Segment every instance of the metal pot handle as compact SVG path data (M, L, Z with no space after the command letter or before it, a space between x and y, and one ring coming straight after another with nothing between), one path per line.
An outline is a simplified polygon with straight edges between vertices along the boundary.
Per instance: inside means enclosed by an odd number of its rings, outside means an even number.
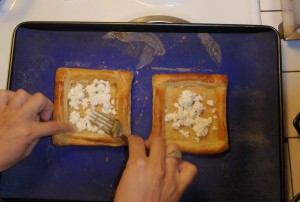
M300 111L295 118L293 122L293 124L299 135L300 135Z
M149 16L146 16L134 19L129 22L147 23L189 23L189 22L183 19L171 16L159 15L153 15Z

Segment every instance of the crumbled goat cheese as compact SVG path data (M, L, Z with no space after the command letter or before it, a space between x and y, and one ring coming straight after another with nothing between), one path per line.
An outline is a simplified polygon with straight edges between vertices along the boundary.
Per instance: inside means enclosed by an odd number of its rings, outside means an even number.
M214 101L212 100L207 100L206 104L211 107L215 106L214 105Z
M174 107L178 110L175 112L166 114L165 118L165 122L171 122L173 129L177 130L185 137L189 137L189 132L182 128L185 127L192 129L195 133L197 138L207 136L209 128L213 121L212 117L205 118L201 117L206 109L203 104L203 98L201 95L197 95L193 92L188 90L184 90L181 94L179 98L177 103L174 103ZM213 106L213 101L208 99L207 103L209 106Z
M185 131L181 129L179 131L183 136L187 138L188 136L189 138L189 132L187 131Z
M73 86L70 90L68 95L69 105L76 110L80 109L79 108L79 106L82 102L85 96L83 86L82 84L76 84L74 88Z
M219 129L215 126L214 126L211 128L215 131L217 131Z
M75 111L72 111L70 114L69 118L69 122L75 125L80 119L80 115L79 112Z
M100 128L96 126L89 121L91 118L91 110L95 110L96 106L102 106L102 112L109 114L116 115L117 113L113 106L115 102L114 99L111 99L111 92L110 85L109 81L99 80L95 79L92 83L93 84L87 85L84 89L83 84L78 83L70 89L68 96L69 105L72 110L69 117L69 122L75 125L78 129L78 131L82 131L86 130L90 132L101 133L99 134L104 134L104 131ZM82 108L84 117L82 117L78 109Z

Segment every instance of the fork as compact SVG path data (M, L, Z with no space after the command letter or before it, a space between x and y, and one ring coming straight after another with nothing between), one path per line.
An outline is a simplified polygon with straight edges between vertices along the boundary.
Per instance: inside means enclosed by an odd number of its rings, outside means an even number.
M92 122L100 128L106 133L114 137L127 137L123 134L122 133L122 126L121 122L117 119L107 114L100 111L94 110L94 112L93 110L89 119Z

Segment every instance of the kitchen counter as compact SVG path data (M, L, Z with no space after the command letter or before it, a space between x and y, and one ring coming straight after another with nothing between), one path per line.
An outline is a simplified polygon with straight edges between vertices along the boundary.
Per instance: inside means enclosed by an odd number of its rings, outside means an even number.
M299 135L293 126L293 121L296 116L300 111L300 93L299 89L300 83L300 40L291 41L287 41L283 39L281 41L282 52L281 50L282 58L282 70L283 92L283 110L284 130L284 134L286 138L285 145L286 164L287 194L287 201L300 192L300 137ZM281 22L282 24L282 9L280 0L260 0L260 5L262 24L272 26L278 30Z

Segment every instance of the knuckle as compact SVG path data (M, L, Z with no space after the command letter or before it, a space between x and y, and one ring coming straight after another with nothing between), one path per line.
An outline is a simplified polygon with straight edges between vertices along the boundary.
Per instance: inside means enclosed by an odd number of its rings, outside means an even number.
M140 159L136 160L135 164L138 168L143 169L146 167L147 163L145 159Z
M45 100L45 97L42 93L38 92L33 95L34 98L42 101Z
M32 133L33 129L31 125L27 125L23 127L22 128L22 133L24 138L26 139L30 139L32 137Z
M19 131L19 135L15 136L15 141L18 141L20 146L22 146L22 145L26 147L29 147L32 143L34 140L32 135L32 131L31 128L26 126L27 127L21 127L23 128Z
M136 160L131 160L129 159L127 163L126 167L130 167L135 169L138 170L145 171L147 166L147 163L145 159L142 159L140 158Z
M137 174L139 173L143 173L144 174L146 172L147 168L147 164L146 160L142 159L138 159L136 160L128 160L127 164L126 165L126 169L136 170L135 171Z
M21 88L17 90L16 93L20 95L27 95L27 92L23 89Z
M21 88L20 88L15 91L18 93L23 93L25 90Z
M173 150L171 151L175 150L179 150L179 146L175 143L171 142L167 144L167 150Z
M30 94L26 91L23 89L18 89L15 93L17 94L15 95L22 99L27 99L28 98Z
M135 135L131 135L127 137L129 138L127 139L129 139L134 142L137 142L142 143L143 141L144 140L140 137Z
M161 166L157 165L153 167L152 166L151 173L152 171L152 176L157 179L159 180L164 178L166 173L165 174L165 169Z
M34 135L35 135L36 128L35 124L26 124L21 127L20 126L21 130L20 136L21 135L24 141L24 142L28 142L28 144L30 144L36 139Z
M151 144L150 147L152 147L152 145L157 145L164 146L165 148L166 143L165 139L163 137L159 136L156 137L155 137L151 140Z
M160 136L156 136L153 140L153 141L158 142L165 142L164 138Z
M172 193L174 194L178 192L179 187L178 184L173 182L174 181L169 181L168 185L166 186L168 186L168 190Z

